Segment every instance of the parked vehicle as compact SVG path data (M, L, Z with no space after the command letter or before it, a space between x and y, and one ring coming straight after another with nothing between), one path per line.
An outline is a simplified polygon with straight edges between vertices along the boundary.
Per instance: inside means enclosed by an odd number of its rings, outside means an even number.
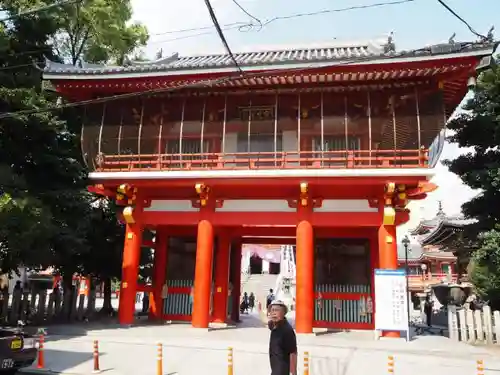
M20 329L14 329L0 328L0 375L13 375L20 369L26 367L31 366L37 357L37 340L32 336L25 333Z

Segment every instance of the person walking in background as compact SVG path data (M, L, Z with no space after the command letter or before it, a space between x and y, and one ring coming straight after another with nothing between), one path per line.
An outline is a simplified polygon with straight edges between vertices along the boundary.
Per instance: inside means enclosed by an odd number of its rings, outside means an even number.
M269 346L269 355L271 370L271 375L297 375L297 344L295 332L285 317L287 312L287 308L283 301L274 300L269 304L270 319L268 323L268 327L271 331Z
M428 327L431 327L432 325L432 319L433 307L433 303L430 298L431 297L427 296L424 305L424 313L426 317L426 323Z
M251 292L249 296L249 309L252 313L255 306L255 296L253 292Z
M244 292L240 306L240 312L243 313L248 313L249 301L248 295L247 292Z

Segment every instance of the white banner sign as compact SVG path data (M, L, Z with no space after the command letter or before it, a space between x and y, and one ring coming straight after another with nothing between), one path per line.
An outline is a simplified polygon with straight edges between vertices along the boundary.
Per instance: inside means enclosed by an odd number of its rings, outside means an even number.
M376 308L375 321L375 329L387 331L407 331L409 327L408 314L408 294L406 282L406 275L405 270L397 270L375 269L375 304Z

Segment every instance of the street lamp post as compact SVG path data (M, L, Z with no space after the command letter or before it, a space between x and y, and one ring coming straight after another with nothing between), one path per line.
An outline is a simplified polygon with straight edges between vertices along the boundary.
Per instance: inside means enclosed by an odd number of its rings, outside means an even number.
M406 284L406 289L407 297L406 295L407 303L407 312L408 324L409 326L410 323L410 308L409 287L409 272L408 257L410 241L407 235L406 234L402 241L405 251L405 262ZM410 338L410 334L409 329L410 329L408 325L408 328L408 332L407 337L408 341Z

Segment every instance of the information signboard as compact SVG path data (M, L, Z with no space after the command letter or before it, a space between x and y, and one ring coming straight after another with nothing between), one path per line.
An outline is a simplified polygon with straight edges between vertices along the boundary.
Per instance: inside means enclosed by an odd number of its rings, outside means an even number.
M397 270L375 269L375 303L376 301L375 326L375 330L392 331L406 331L409 329L408 312L408 295L405 270Z

